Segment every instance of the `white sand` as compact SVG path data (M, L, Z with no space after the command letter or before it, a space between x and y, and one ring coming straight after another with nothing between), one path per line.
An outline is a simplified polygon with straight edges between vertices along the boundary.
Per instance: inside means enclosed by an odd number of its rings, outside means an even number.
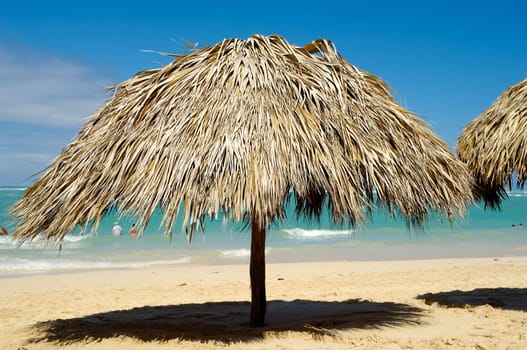
M527 258L480 258L406 261L267 264L267 284L268 306L266 328L248 328L250 294L248 266L242 265L197 266L189 265L166 266L138 270L100 271L31 276L1 279L0 300L0 349L176 349L442 349L527 349Z

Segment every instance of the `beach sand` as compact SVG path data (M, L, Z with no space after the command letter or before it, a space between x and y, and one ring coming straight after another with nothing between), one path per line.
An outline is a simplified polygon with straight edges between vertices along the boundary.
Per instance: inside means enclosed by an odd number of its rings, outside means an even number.
M267 264L267 315L265 328L248 328L250 294L248 265L172 265L133 270L94 271L4 278L0 279L0 349L195 349L497 349L527 349L527 257L358 262L282 263Z

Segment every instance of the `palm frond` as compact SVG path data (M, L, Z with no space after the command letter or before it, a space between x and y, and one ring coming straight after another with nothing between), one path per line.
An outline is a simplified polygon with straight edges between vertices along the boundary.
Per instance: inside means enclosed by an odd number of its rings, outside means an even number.
M517 186L522 187L527 177L527 78L503 92L491 106L464 128L461 135L457 141L457 152L461 160L465 162L476 180L474 192L476 199L483 199L490 207L498 207L502 198L506 195L506 191L515 177Z

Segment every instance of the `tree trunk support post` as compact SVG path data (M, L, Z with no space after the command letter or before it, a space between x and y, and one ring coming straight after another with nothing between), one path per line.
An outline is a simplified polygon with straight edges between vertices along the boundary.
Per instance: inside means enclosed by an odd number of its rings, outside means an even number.
M251 308L250 325L254 327L262 327L264 324L266 309L265 267L265 248L266 232L265 227L260 227L257 219L252 221L251 244L250 270L251 288Z

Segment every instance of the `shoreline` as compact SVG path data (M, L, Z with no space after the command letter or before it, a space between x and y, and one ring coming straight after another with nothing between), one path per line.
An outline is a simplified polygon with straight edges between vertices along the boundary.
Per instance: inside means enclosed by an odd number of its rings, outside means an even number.
M487 242L480 243L462 242L422 243L416 242L400 243L392 245L376 242L358 245L354 242L345 241L336 243L307 245L295 247L268 247L266 258L267 264L284 264L327 263L338 261L349 263L360 263L400 261L422 261L460 259L527 258L527 245L492 245ZM21 259L14 255L7 255L1 260L3 264L10 264L13 258L13 266L4 265L4 271L0 266L0 280L47 275L65 275L93 271L102 273L106 271L135 271L173 266L175 269L199 266L227 266L234 265L249 266L250 251L243 247L244 255L233 256L221 255L220 251L202 250L195 250L186 255L171 256L169 251L163 255L155 255L149 260L149 256L141 256L137 257L117 252L119 255L102 254L98 256L83 256L72 250L72 255L50 255L43 260L36 250L34 256L29 256Z
M527 246L490 246L486 244L466 244L469 249L465 249L464 243L455 245L453 241L452 246L444 243L439 245L422 244L374 245L367 247L351 247L337 244L305 246L293 249L286 249L279 247L269 247L271 254L267 250L266 257L267 264L290 264L342 262L353 263L387 262L392 261L417 261L463 259L521 258L527 258ZM142 261L136 259L132 260L118 260L98 261L94 263L93 258L89 260L72 259L68 257L54 256L49 257L47 261L56 261L58 266L33 269L0 269L0 279L15 277L78 273L90 271L119 271L149 269L158 267L213 266L249 265L250 250L243 248L247 251L245 255L231 256L210 255L210 251L205 250L199 253L171 259L168 255L164 258ZM75 268L68 265L60 265L61 262L74 262Z

